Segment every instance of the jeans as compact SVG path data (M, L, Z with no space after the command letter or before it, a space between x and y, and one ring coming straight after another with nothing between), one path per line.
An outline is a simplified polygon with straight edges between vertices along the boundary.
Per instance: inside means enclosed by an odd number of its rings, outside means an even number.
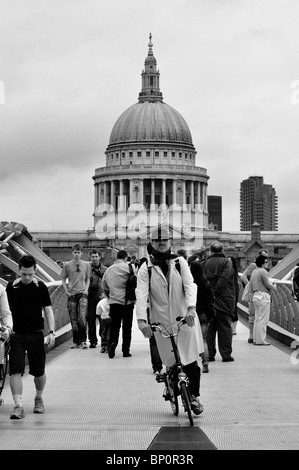
M82 294L74 294L68 298L67 306L70 317L71 324L72 328L73 338L73 342L78 345L82 343L82 342L86 342L87 337L86 335L87 313L87 307L88 303L87 299L87 295L80 293Z
M204 352L200 354L200 355L202 359L202 364L205 364L209 362L209 350L207 340L208 331L209 327L209 322L203 321L202 322L200 318L200 324L202 332L203 341L204 347Z

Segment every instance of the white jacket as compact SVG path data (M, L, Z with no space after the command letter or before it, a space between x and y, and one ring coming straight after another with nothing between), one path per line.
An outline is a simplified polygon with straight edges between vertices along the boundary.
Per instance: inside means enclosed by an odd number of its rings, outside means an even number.
M7 297L6 291L3 285L1 283L0 286L0 326L7 326L11 328L12 328L13 324L12 317Z
M180 267L180 274L176 268L174 260L170 260L169 281L168 283L160 267L152 265L151 261L147 264L143 263L138 272L136 294L136 313L137 319L147 320L147 301L149 296L150 323L158 322L164 325L168 331L177 333L176 320L177 316L186 316L189 306L196 306L197 286L193 280L188 264L184 258L179 257ZM195 326L191 327L183 325L177 338L177 342L182 364L186 365L197 360L200 364L199 354L203 352L203 342L200 324L196 314L195 321ZM170 340L162 337L159 332L155 332L155 336L162 361L167 367L174 363L173 353L171 351ZM149 290L149 278L148 267L151 268L151 281Z
M108 298L104 297L98 303L96 309L96 315L100 317L101 317L102 320L106 319L110 317L110 306Z

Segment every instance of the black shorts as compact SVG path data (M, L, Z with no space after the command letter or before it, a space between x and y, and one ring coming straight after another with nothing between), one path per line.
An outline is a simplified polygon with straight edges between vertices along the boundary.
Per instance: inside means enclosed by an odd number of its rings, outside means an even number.
M23 375L25 370L25 364L26 350L29 364L29 374L35 377L39 377L45 374L46 355L44 341L44 335L42 330L36 332L28 334L21 334L15 333L11 338L11 347L9 355L9 375L18 374Z

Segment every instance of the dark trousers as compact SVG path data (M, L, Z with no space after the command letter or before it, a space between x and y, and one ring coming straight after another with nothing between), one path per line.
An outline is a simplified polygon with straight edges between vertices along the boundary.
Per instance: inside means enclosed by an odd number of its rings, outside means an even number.
M133 311L134 307L134 302L127 305L116 304L110 304L110 316L111 320L110 329L110 338L108 348L113 343L118 344L119 338L120 327L122 327L122 352L125 354L129 353L131 344L132 332Z
M152 335L149 340L150 349L150 353L152 366L154 372L156 371L160 372L163 367L163 366L158 349L155 337L156 336Z
M216 310L216 314L215 319L211 320L209 326L207 337L207 340L209 352L209 357L214 358L216 354L216 348L215 344L216 340L216 333L218 333L218 346L219 352L222 358L227 358L231 357L232 349L232 330L231 328L232 316L223 312Z
M87 299L87 295L83 294L75 294L68 298L67 306L70 317L71 325L72 326L73 342L78 345L83 342L86 342L87 337L86 333L87 315L87 307L88 303Z
M111 318L109 317L110 318L101 319L101 317L98 317L100 325L100 331L101 343L101 347L103 347L107 348L109 343L110 337L110 332Z
M96 319L97 321L96 312L96 308L98 303L100 299L100 297L97 293L95 294L90 293L88 296L88 312L87 316L88 330L88 338L90 343L93 344L97 344L98 342L96 331Z
M197 361L194 361L194 362L187 365L182 368L185 372L189 380L189 389L191 393L194 397L198 397L200 394L200 382L201 370L199 366L198 365Z

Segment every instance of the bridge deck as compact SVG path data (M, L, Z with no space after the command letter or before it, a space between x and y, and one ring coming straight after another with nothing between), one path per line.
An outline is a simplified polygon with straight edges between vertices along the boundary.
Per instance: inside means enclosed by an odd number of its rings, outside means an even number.
M162 399L163 385L156 382L151 370L148 341L144 339L134 321L132 349L133 358L122 358L119 345L112 361L107 354L101 354L100 349L70 350L71 341L67 341L48 353L47 372L47 383L44 395L46 411L43 415L32 414L34 386L32 377L26 373L24 377L23 403L26 417L19 421L8 419L13 406L8 382L3 392L4 403L0 408L0 434L1 450L132 450L136 451L153 450L191 450L215 448L221 450L299 450L299 402L297 390L299 371L299 365L291 362L293 350L269 338L273 345L266 347L258 347L247 343L248 331L245 320L241 318L237 328L237 335L233 337L233 354L235 362L223 364L218 354L215 362L210 363L210 373L202 375L201 394L204 411L200 417L194 417L194 428L190 428L185 414L181 411L178 417L172 414L169 404Z

